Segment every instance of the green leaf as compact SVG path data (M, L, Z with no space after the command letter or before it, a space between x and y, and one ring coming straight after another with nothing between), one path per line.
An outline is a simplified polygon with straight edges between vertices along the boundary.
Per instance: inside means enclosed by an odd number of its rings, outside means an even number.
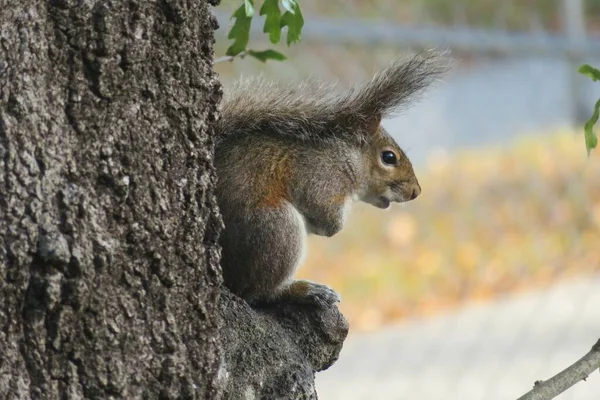
M265 23L263 28L263 32L269 34L269 38L271 43L275 44L279 42L281 37L281 12L278 4L278 0L265 0L260 10L260 15L266 15Z
M249 41L251 21L253 17L249 17L246 12L246 7L245 4L237 9L231 17L236 19L228 35L228 39L233 39L234 43L226 50L226 55L231 56L235 56L243 52L246 48Z
M594 111L592 116L586 123L584 128L585 132L585 140L588 157L590 154L591 150L597 147L598 139L594 131L594 126L597 122L600 116L600 98L596 103L594 107Z
M255 12L253 4L253 0L244 0L245 12L247 17L251 17L253 16Z
M578 70L578 72L589 77L594 81L596 81L600 80L600 70L591 66L587 64L583 64Z
M287 26L287 45L289 46L293 43L301 41L301 32L304 24L304 20L298 3L294 2L293 5L294 12L286 11L281 18L281 27Z
M274 50L257 51L251 50L247 50L247 54L254 57L263 62L265 62L270 59L272 60L283 61L287 59L285 55Z
M299 7L296 1L297 0L282 0L282 4L283 8L292 14L295 14L295 7Z

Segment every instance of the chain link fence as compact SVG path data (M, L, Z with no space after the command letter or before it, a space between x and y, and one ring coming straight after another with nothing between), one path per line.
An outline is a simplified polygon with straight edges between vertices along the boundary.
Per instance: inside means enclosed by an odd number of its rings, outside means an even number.
M303 1L306 24L301 44L276 47L290 58L284 63L240 59L216 65L226 90L236 78L262 73L284 83L309 78L338 81L342 87L368 79L374 71L400 55L430 47L450 49L457 64L452 72L404 114L383 123L412 159L423 185L423 195L414 202L385 213L358 205L344 231L330 239L312 238L308 258L299 275L331 285L342 294L341 309L351 322L351 333L336 365L316 377L321 399L515 399L529 390L535 380L549 378L585 354L600 335L600 159L596 152L587 160L579 123L590 114L600 90L575 72L579 62L600 65L600 43L597 32L600 10L596 1L489 1L485 0L435 1ZM557 398L562 399L600 399L600 373ZM233 4L227 1L215 10L221 25L217 38L216 57L224 54L228 44L225 34ZM257 49L273 47L264 41L260 22L255 20L250 44Z

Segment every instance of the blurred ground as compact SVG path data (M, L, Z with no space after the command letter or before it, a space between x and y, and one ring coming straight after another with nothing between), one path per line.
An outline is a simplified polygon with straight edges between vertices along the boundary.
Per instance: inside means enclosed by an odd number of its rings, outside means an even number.
M588 275L600 270L600 158L594 153L587 159L582 135L567 131L544 136L521 137L516 142L493 148L488 147L435 157L417 171L423 191L418 199L405 205L395 205L384 211L360 204L352 214L344 230L332 238L311 237L308 259L298 272L299 276L327 284L339 292L343 300L340 307L350 321L353 330L370 330L411 316L436 314L472 301L489 300L501 295L527 290L574 276Z
M369 334L351 334L347 340L337 363L327 371L317 374L317 388L320 400L377 400L442 400L500 400L515 399L530 390L534 381L551 377L584 355L600 337L600 274L561 283L545 289L511 297L502 297L493 303L466 306L459 311L428 319L412 319L402 324ZM596 372L556 399L561 400L596 400L600 398L600 374Z

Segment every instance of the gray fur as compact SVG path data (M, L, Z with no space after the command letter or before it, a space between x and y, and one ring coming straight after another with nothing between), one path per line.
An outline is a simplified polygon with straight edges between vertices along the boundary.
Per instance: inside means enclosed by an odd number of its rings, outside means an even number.
M250 301L262 301L275 294L289 281L301 257L303 238L306 234L301 226L296 223L288 209L270 209L246 214L233 212L225 207L226 223L231 229L222 236L221 244L224 250L222 260L223 272L225 283L233 292Z
M257 132L277 135L288 135L303 141L325 141L342 139L353 142L364 142L368 134L363 130L375 119L389 117L407 106L432 83L448 70L451 64L445 53L429 51L406 58L396 60L365 84L354 87L342 93L338 92L333 84L302 82L284 86L258 77L239 81L224 100L221 119L217 124L217 136L241 135Z
M358 149L354 149L346 145L332 144L328 146L309 146L299 147L298 156L296 167L290 178L290 198L295 207L304 217L308 232L316 235L330 237L337 233L342 229L344 221L344 205L329 200L338 197L351 197L360 191L362 184L365 180L361 156Z
M330 85L311 86L305 83L295 86L280 87L260 79L242 82L223 105L222 117L218 124L215 163L218 179L216 194L225 225L220 241L222 248L222 263L225 285L250 302L293 300L327 306L339 300L337 294L327 286L305 281L292 281L295 270L302 261L307 233L330 237L342 229L348 204L357 198L383 208L391 201L409 201L421 190L409 160L383 128L377 128L381 119L405 105L449 67L438 53L427 53L394 62L364 85L336 95ZM395 169L378 166L379 148L395 148L401 161ZM381 185L385 185L385 200L381 200L382 192Z
M265 301L277 299L289 299L285 291L305 253L304 242L308 233L330 237L341 230L343 223L343 207L332 205L326 200L340 196L350 196L359 186L362 180L360 160L348 146L318 146L306 143L293 143L259 135L259 136L232 138L218 145L216 163L218 179L217 197L226 228L221 236L221 244L223 248L222 263L225 284L235 293L251 301ZM256 209L255 201L263 194L265 182L269 180L270 160L262 157L263 149L272 146L281 150L281 154L294 154L294 168L289 177L289 201L278 207ZM327 287L316 283L314 297L334 298L318 289ZM304 218L300 222L291 212L292 207Z

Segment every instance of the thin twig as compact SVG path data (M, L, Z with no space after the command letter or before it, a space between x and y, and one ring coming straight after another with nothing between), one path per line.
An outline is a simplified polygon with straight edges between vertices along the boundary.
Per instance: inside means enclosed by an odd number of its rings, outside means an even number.
M529 392L522 396L518 400L549 400L554 398L580 381L585 379L592 373L600 368L600 338L598 341L587 354L570 366L555 376L545 381L536 382L533 389Z
M226 56L220 57L214 60L213 61L213 65L223 62L232 61L236 58L240 58L242 59L246 56L246 52L242 52L235 56Z

